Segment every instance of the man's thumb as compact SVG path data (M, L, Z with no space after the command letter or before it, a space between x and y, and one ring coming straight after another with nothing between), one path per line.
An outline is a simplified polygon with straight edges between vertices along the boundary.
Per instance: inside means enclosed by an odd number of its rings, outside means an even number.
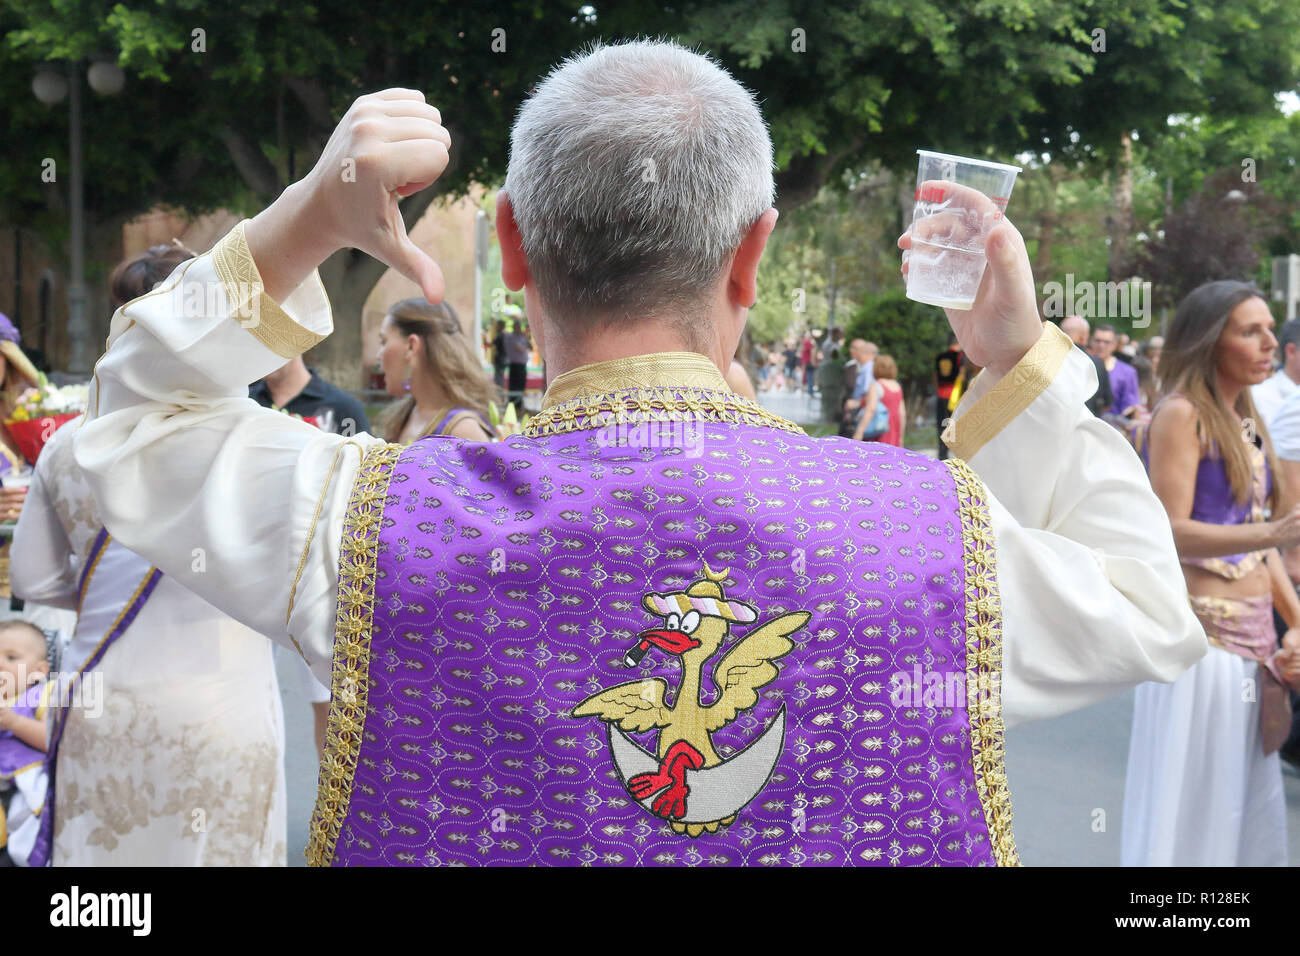
M426 300L433 304L441 303L445 293L445 282L440 268L435 261L411 241L408 235L402 235L393 260L389 264L405 276L418 284Z
M995 271L1004 275L1016 274L1020 267L1018 250L1012 228L1005 220L992 230L986 246L986 256Z

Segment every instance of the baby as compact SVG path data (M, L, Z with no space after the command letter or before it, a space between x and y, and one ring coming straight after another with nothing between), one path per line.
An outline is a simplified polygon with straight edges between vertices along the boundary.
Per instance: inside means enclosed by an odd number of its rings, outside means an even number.
M47 778L44 762L48 741L45 717L49 685L43 681L49 670L46 635L32 623L16 619L0 622L0 865L25 865L39 826L38 814L44 801Z

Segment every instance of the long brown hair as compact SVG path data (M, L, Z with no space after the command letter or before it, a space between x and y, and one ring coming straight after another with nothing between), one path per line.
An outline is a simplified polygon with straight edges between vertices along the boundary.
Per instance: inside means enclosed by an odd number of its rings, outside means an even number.
M1234 496L1239 504L1244 504L1250 496L1253 480L1251 462L1243 436L1244 423L1252 422L1272 471L1274 484L1269 499L1270 507L1277 508L1281 476L1267 429L1254 407L1249 386L1242 388L1234 406L1235 418L1226 409L1217 388L1216 367L1217 346L1235 307L1254 297L1263 298L1263 293L1251 283L1234 280L1220 280L1201 285L1186 296L1180 304L1170 327L1160 359L1161 396L1179 393L1193 405L1198 415L1197 434L1205 455L1222 458Z
M495 384L483 373L480 362L453 309L446 303L434 305L421 298L410 298L394 304L389 310L386 317L397 333L405 337L413 334L422 337L424 357L430 372L442 386L453 408L466 408L479 412L487 421L489 404L500 398ZM386 441L396 442L414 406L414 397L409 395L393 403L382 417L378 427Z

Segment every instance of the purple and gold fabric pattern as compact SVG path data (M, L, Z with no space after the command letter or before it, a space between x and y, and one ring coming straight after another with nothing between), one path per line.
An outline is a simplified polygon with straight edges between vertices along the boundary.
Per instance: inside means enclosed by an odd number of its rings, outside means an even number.
M317 865L1015 865L1002 756L999 612L993 544L981 481L965 466L879 444L815 438L731 394L670 387L551 407L523 435L498 444L436 438L371 451L354 486L342 547L331 717L308 858ZM983 692L956 701L922 696L912 677L952 677Z

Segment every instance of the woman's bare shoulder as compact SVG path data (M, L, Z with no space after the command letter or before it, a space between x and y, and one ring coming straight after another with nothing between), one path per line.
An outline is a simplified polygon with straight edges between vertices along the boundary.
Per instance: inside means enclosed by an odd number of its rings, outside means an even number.
M1161 400L1153 412L1148 428L1153 439L1171 439L1177 441L1189 440L1199 444L1200 413L1192 402L1182 395L1172 394Z

